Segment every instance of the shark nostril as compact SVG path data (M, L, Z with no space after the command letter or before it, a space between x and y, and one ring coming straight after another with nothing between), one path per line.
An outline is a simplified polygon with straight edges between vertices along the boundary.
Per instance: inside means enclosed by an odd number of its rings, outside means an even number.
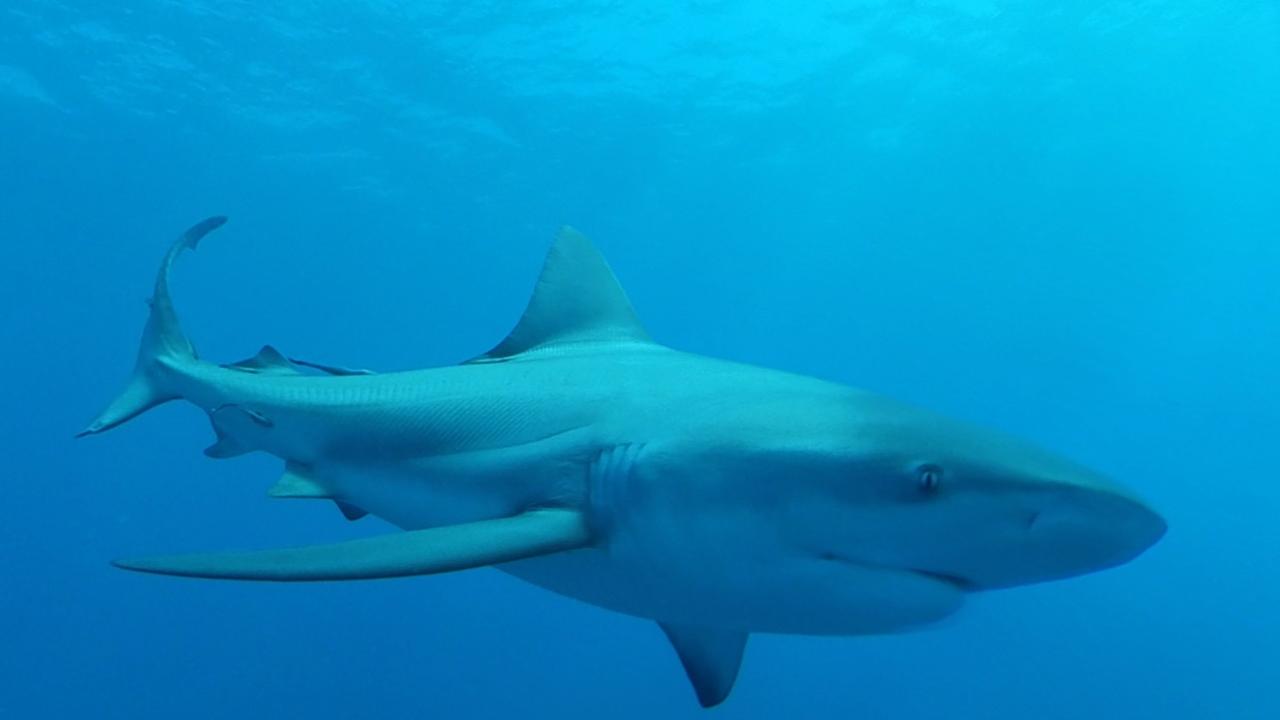
M1027 530L1033 530L1035 527L1041 516L1041 511L1034 511L1029 515L1026 526Z

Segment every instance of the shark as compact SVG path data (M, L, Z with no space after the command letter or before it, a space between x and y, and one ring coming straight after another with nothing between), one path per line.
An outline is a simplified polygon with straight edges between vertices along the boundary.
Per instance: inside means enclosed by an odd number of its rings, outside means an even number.
M957 612L971 594L1081 575L1127 563L1164 536L1167 522L1138 496L1103 475L1022 440L836 382L677 351L652 340L603 256L585 236L566 226L553 242L525 312L509 335L491 349L457 365L401 372L373 372L292 358L268 345L248 360L223 364L202 360L182 330L168 288L173 262L226 221L219 215L192 226L173 243L160 265L134 370L124 389L79 435L103 433L162 403L183 399L207 413L217 440L204 451L212 459L265 451L284 463L270 496L330 500L352 521L371 513L400 530L347 541L286 548L171 555L114 561L119 568L162 575L279 582L359 580L426 575L490 566L561 595L657 623L670 641L703 707L724 702L735 683L750 633L852 636L903 632L929 626Z

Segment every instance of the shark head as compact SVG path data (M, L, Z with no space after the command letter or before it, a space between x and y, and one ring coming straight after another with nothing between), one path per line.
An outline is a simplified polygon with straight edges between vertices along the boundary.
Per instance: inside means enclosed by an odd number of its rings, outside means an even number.
M829 456L820 484L826 497L811 505L825 507L824 518L809 518L806 545L831 558L890 572L908 571L968 591L1017 586L1070 577L1116 566L1135 558L1159 540L1167 529L1163 519L1132 493L1098 473L1003 433L969 425L881 398L859 398L858 420L843 432L843 448Z

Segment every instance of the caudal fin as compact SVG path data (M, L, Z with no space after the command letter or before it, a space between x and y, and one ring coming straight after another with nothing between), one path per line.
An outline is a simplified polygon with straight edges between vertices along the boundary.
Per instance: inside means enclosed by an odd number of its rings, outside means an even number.
M225 223L226 217L217 216L198 222L177 239L166 254L158 271L153 294L149 302L150 314L145 328L133 373L126 387L77 437L103 432L119 425L155 406L181 397L174 388L174 368L184 362L194 362L197 358L195 350L182 331L168 291L168 274L173 263L183 251L196 248L202 238Z

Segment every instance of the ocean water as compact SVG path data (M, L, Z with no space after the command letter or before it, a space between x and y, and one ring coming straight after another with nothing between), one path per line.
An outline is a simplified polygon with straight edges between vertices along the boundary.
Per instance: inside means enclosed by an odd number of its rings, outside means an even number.
M1272 0L1073 2L983 0L675 3L309 2L12 0L0 7L0 301L4 518L0 525L0 718L654 717L1061 718L1280 718L1280 223L1280 10ZM720 709L700 711L673 654L654 624L560 598L489 569L407 580L292 586L206 582L134 575L108 566L111 558L180 550L297 545L388 531L376 518L348 524L329 504L266 499L280 466L268 457L208 461L209 423L191 406L166 405L101 438L71 439L128 377L156 261L177 232L213 213L231 221L178 268L173 284L183 323L205 357L231 362L270 342L293 355L338 364L396 370L454 363L491 347L516 321L555 229L569 222L598 241L654 337L668 345L855 384L1027 437L1113 475L1146 497L1169 520L1170 534L1136 562L1092 576L976 596L958 616L921 633L869 638L753 637L735 692Z

